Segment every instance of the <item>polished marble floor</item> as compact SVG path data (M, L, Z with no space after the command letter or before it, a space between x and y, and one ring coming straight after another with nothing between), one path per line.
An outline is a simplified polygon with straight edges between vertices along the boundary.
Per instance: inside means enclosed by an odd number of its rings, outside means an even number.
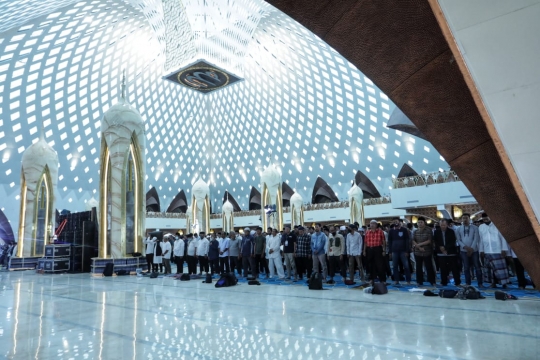
M0 272L0 358L17 359L301 359L540 359L540 300L497 301L492 298L477 301L426 297L420 294L393 291L381 296L366 294L359 290L340 288L324 291L309 291L307 287L271 285L251 286L244 284L235 287L218 289L199 280L183 282L167 278L150 279L131 276L99 278L84 274L43 275L27 272Z

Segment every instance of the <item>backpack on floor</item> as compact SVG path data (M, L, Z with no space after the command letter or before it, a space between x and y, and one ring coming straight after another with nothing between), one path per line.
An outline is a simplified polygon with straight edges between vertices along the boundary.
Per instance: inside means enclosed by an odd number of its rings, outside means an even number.
M108 277L113 275L114 269L114 264L112 263L107 263L103 272L103 276L107 276Z
M374 294L378 295L387 294L388 292L386 284L383 282L376 282L373 284L373 288L371 293Z
M157 272L153 272L150 274L150 278L158 278L159 273Z
M236 277L234 273L228 273L224 276L227 277L229 284L228 286L233 286L237 284L238 283L238 279Z
M479 299L484 299L485 297L481 295L480 291L473 286L469 285L467 285L459 290L457 297L462 300L466 300L470 299L474 300Z
M230 273L229 273L222 275L215 285L216 288L233 286L237 284L238 281L234 274Z
M496 291L495 292L495 298L498 300L504 300L502 301L509 300L515 300L519 299L515 296L499 290L498 290Z
M204 280L203 283L212 283L212 275L210 274L206 274L205 282Z
M322 290L323 288L322 282L322 278L320 274L318 272L314 272L311 276L310 280L309 281L309 289L312 290Z
M458 291L457 290L447 289L443 289L439 291L439 296L443 298L455 298L458 293Z
M191 280L191 278L189 274L184 273L180 276L180 280L183 281L187 281Z

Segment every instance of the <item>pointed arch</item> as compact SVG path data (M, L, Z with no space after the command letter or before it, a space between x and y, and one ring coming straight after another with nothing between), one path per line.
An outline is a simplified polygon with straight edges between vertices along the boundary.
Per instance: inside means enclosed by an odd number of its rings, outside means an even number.
M159 196L155 187L153 187L147 192L146 197L146 211L160 212L160 203Z
M285 182L283 182L282 185L282 203L283 207L287 207L290 206L290 199L293 194L294 194L294 190Z
M322 177L318 177L316 181L313 189L312 198L312 203L315 204L319 203L338 202L339 200L335 193L332 189Z
M249 198L249 210L260 210L261 208L261 193L254 187L252 187L251 190Z
M397 176L397 178L409 177L414 176L418 176L418 173L410 166L406 163L404 163L402 167Z
M356 185L362 189L364 196L364 198L376 198L381 197L380 193L372 182L365 174L358 170L355 176L355 181Z
M186 213L187 211L188 204L186 195L183 189L174 197L167 210L168 213Z
M227 191L225 191L222 203L223 204L228 200L233 206L233 211L238 212L236 211L241 211L241 209L239 205L232 195Z

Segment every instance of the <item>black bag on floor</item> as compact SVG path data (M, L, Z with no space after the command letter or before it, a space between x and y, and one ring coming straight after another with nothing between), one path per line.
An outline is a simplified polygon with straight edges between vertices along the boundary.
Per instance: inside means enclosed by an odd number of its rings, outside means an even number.
M229 273L222 275L215 285L216 288L224 287L228 287L236 285L238 281L236 277L233 273Z
M191 280L191 278L189 274L183 273L180 278L181 281L187 281Z
M150 278L157 278L159 274L157 272L153 272L150 274Z
M447 289L443 289L439 291L439 296L443 298L455 298L458 293L458 291L457 290Z
M383 282L375 282L373 285L372 294L382 295L383 294L387 294L388 292L386 284Z
M500 300L504 300L502 301L509 300L515 300L519 299L515 296L499 290L498 290L496 291L495 292L495 299Z
M117 276L122 276L129 275L129 271L125 270L117 270L116 273Z
M311 276L310 281L309 279L309 284L308 288L311 290L322 290L323 288L322 282L322 278L320 274L318 272L314 272Z
M474 299L472 300L480 299L484 299L485 297L481 295L480 291L473 286L469 285L467 285L458 291L458 296L461 300Z
M248 285L261 285L261 283L259 281L255 280L250 280L249 282L248 280Z
M204 280L203 283L212 283L212 275L210 274L206 274L205 282Z
M103 272L103 276L112 276L114 271L114 264L112 263L107 263Z

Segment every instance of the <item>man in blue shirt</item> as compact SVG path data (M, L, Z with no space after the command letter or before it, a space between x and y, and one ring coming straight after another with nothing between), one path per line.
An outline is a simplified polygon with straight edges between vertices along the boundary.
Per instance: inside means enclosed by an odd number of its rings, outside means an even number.
M319 264L321 264L323 273L323 282L326 282L327 276L326 251L326 244L328 240L325 234L321 230L321 224L317 223L315 226L315 231L312 235L311 240L311 247L313 262L313 272L318 274L319 270Z
M244 234L241 241L241 252L240 256L242 260L243 275L246 279L248 276L248 269L253 269L254 255L254 245L253 238L250 234L250 228L246 227L244 230Z

